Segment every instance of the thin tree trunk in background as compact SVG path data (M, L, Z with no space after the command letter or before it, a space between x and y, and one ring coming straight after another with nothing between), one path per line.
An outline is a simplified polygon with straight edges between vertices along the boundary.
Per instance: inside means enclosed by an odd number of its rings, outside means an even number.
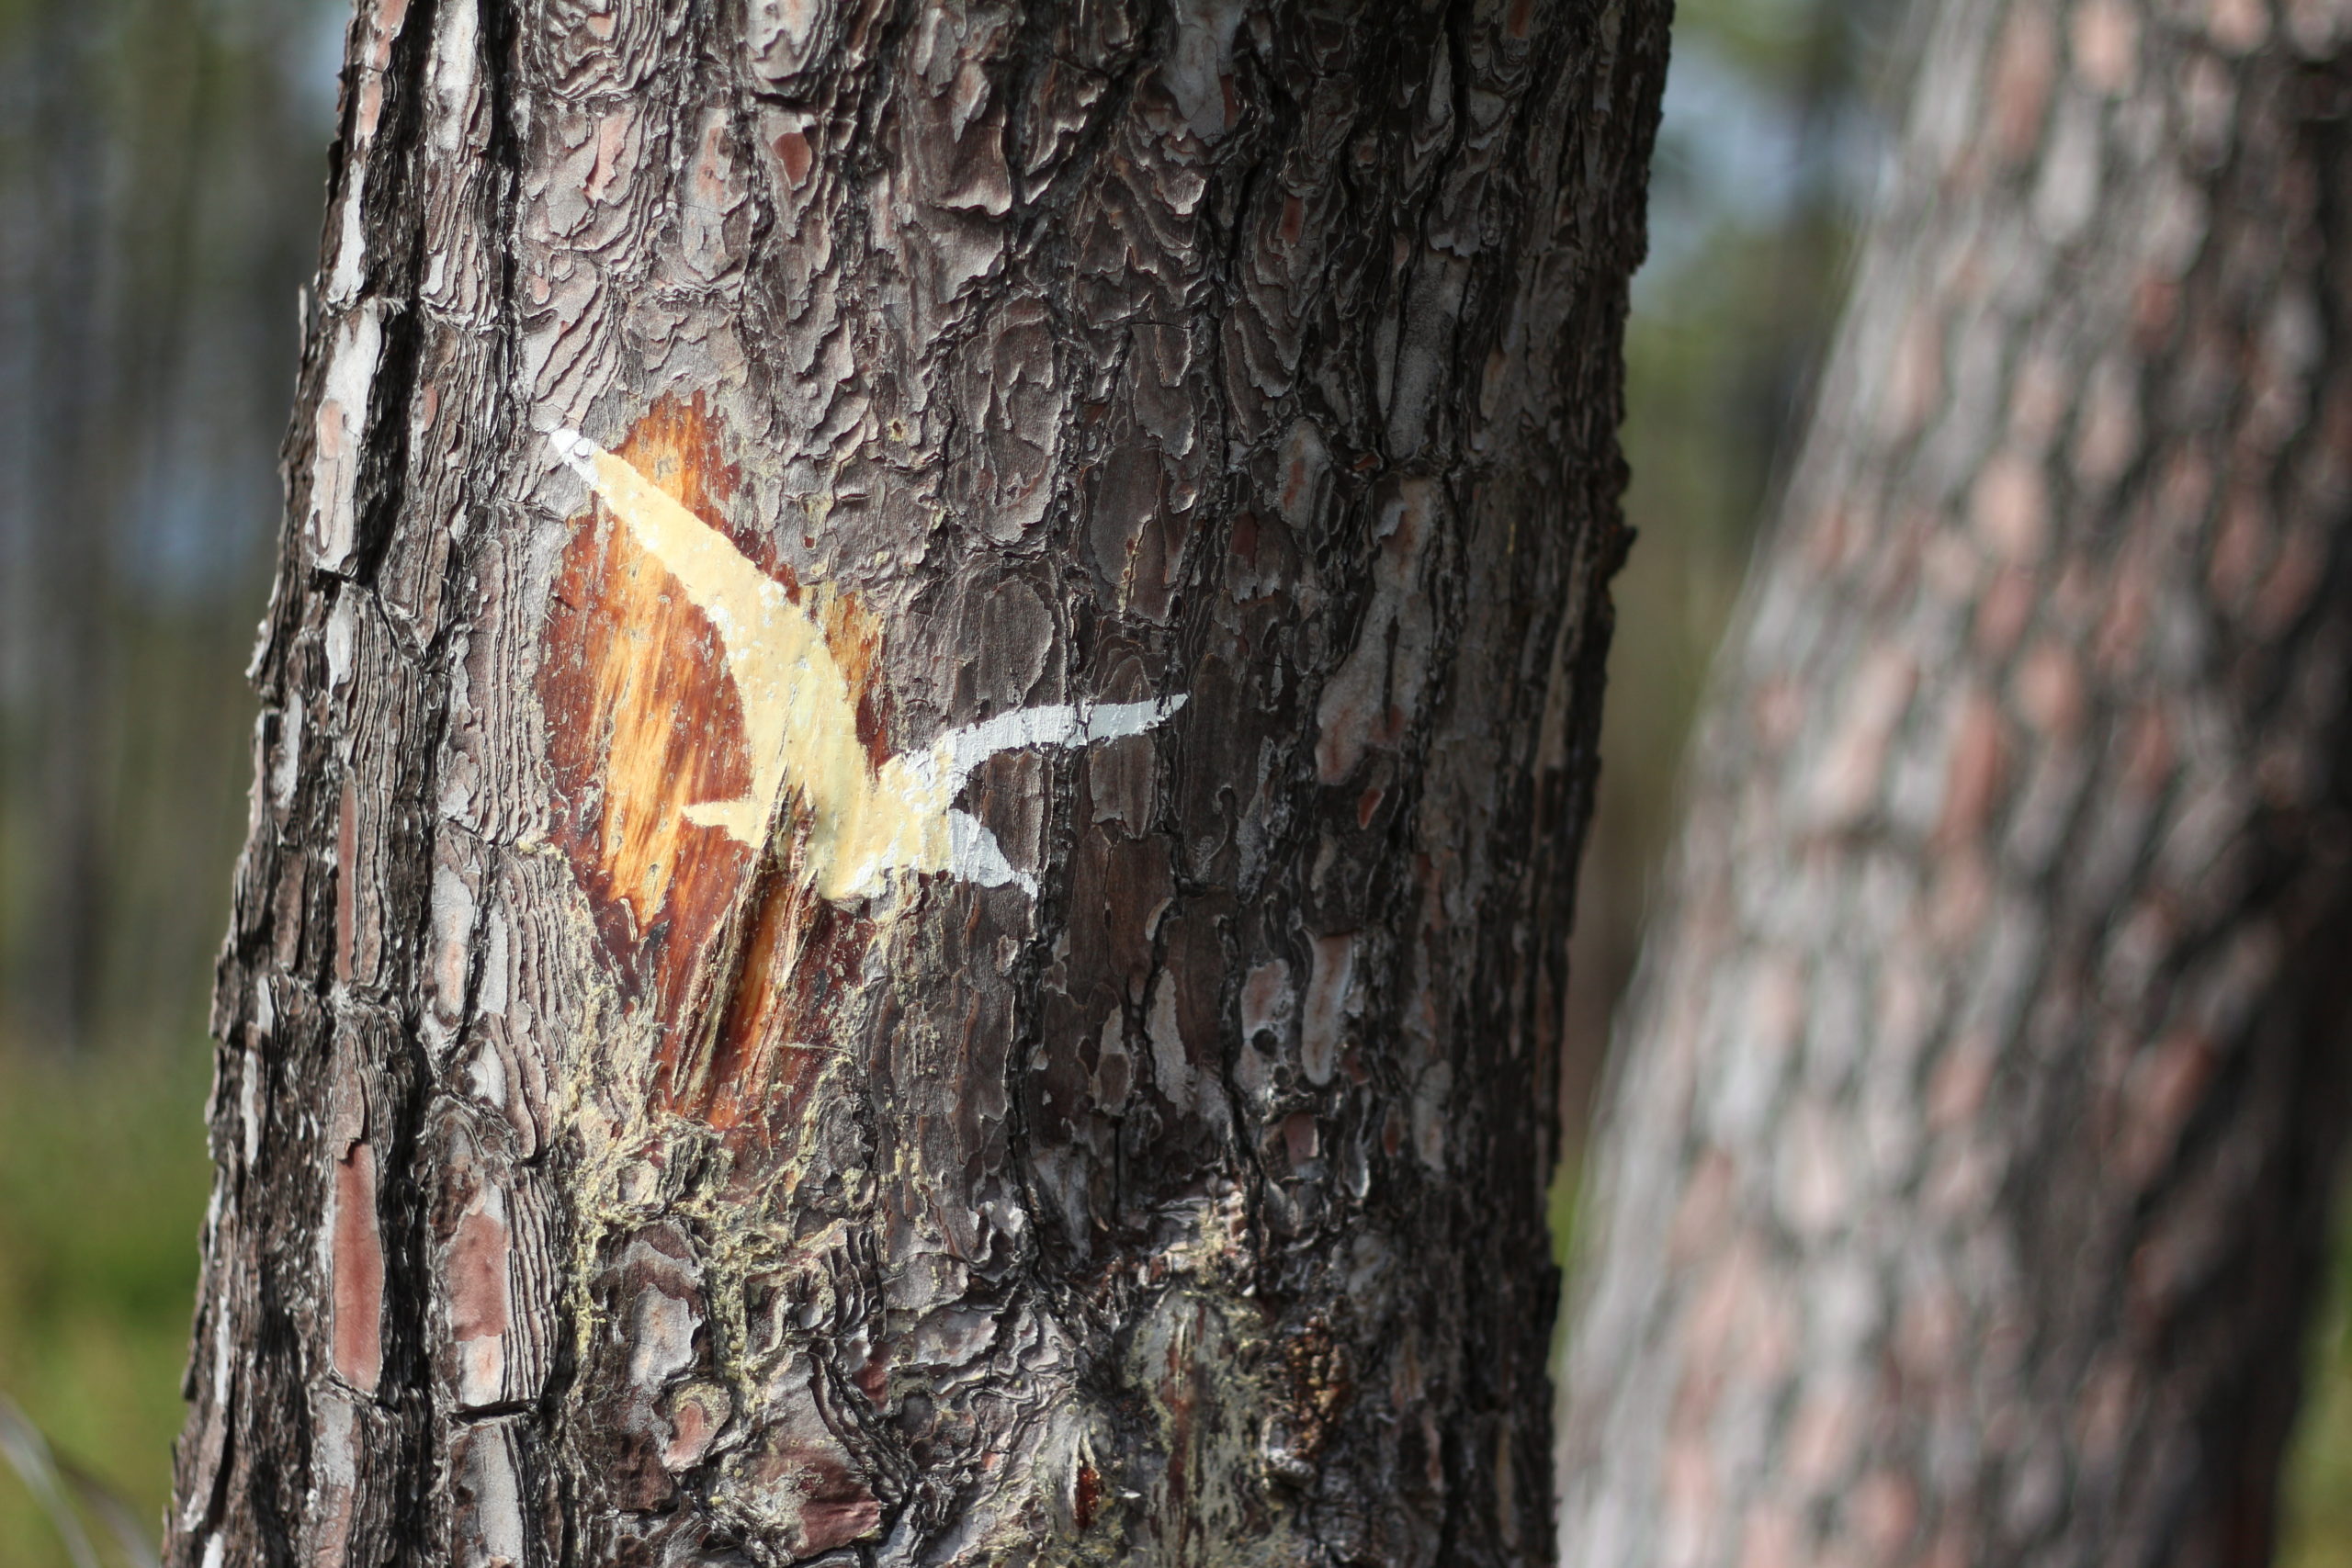
M31 1040L66 1051L89 1043L98 1003L107 880L102 841L112 592L108 543L113 468L102 417L112 340L102 316L101 281L107 170L96 84L96 29L88 6L73 0L50 0L26 24L34 33L33 123L28 127L28 229L40 237L25 283L39 308L26 323L26 462L18 520L28 568L41 590L26 597L28 625L18 645L27 664L40 840L24 847L35 885L10 985L22 999L14 1011Z
M1564 1560L1571 1564L2253 1564L2265 1561L2341 1126L2348 914L2346 502L2352 502L2351 68L2342 5L2222 0L2202 15L2110 0L1954 0L1929 41L1891 206L1877 224L1805 456L1720 671L1702 738L1675 884L1628 1013L1596 1175L1562 1460Z
M309 0L37 0L0 18L0 1033L9 1043L64 1049L182 1043L204 1003L195 969L217 944L217 890L203 887L234 834L249 701L228 665L188 649L247 637L262 582L256 548L275 513L266 452L281 425L293 355L287 300L315 249L315 195L288 196L317 165L319 149L288 150L289 67L276 57Z
M254 821L218 994L212 1211L169 1551L177 1563L1159 1561L1535 1563L1548 1557L1544 1187L1563 944L1618 553L1620 339L1663 62L1663 7L1459 3L1410 13L1291 5L503 6L380 0L355 22L325 255L288 462L291 514L263 651Z

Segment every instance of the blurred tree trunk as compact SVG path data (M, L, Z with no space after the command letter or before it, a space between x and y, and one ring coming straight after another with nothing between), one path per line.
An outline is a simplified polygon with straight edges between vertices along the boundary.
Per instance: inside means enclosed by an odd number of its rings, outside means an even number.
M39 305L23 322L24 388L20 548L35 591L23 596L26 622L16 640L30 733L39 839L23 846L31 874L23 940L11 955L16 1020L39 1044L68 1050L87 1043L97 1010L107 879L101 836L111 648L108 530L115 468L103 415L112 340L101 314L107 175L98 89L96 19L80 0L47 0L18 23L31 34L28 122L18 148L30 194L19 216L37 242L25 259L26 295Z
M2265 1561L2342 1123L2352 829L2346 818L2352 479L2351 71L2345 6L2225 0L2197 15L2109 0L1951 0L1929 41L1890 205L1878 220L1802 463L1715 678L1671 890L1625 1019L1594 1178L1560 1468L1568 1564L2255 1563Z
M0 11L0 468L12 480L0 488L0 1037L46 1046L184 1043L203 1002L194 978L218 942L216 874L234 838L251 708L232 668L185 656L188 645L246 640L263 577L258 546L273 509L267 445L282 427L293 346L288 301L316 252L315 193L289 197L316 166L317 148L289 154L287 121L300 109L286 39L316 7L307 0L37 0Z
M288 460L289 519L263 649L254 817L218 991L213 1207L169 1550L175 1563L1160 1561L1537 1563L1548 1558L1544 1188L1566 907L1587 798L1618 524L1620 341L1664 55L1664 7L1464 3L1373 14L1304 6L526 7L378 0L354 22L325 254Z

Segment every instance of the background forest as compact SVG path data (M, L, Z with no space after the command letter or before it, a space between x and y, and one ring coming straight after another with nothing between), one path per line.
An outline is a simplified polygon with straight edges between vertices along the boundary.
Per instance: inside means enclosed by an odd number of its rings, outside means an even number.
M263 594L278 499L274 457L291 389L299 288L312 260L345 8L330 0L0 0L0 1392L21 1406L59 1454L153 1518L164 1499L208 1169L202 1141L205 993L243 815L252 707L240 673ZM1600 814L1583 870L1566 1112L1581 1118L1672 817L1681 742L1839 297L1848 249L1898 107L1904 20L1897 0L1684 0L1652 194L1653 257L1637 284L1631 339L1630 513L1641 536L1619 587ZM2303 1568L2352 1562L2352 1250L2312 1350L2315 1379L2297 1450L2286 1560ZM17 1477L0 1471L0 1563L73 1561Z

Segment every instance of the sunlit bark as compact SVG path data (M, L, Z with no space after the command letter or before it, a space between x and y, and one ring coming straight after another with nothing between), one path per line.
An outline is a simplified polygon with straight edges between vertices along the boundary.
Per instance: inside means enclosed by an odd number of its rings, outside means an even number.
M1549 1551L1542 1213L1566 899L1585 807L1617 523L1620 339L1664 47L1658 6L507 6L363 5L290 467L290 517L264 648L254 818L219 992L214 1209L170 1551L178 1563L1159 1561L1538 1563Z

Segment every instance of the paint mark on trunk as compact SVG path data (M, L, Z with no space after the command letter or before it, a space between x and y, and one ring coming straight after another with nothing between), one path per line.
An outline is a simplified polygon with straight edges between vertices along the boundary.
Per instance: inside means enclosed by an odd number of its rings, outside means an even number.
M801 873L821 897L841 903L878 895L895 872L944 872L989 886L1016 883L1034 892L1034 881L1009 864L990 831L950 804L970 771L999 752L1038 746L1072 747L1143 732L1180 707L1184 700L1025 709L953 730L925 747L874 762L858 735L857 702L820 622L795 590L752 563L723 531L709 525L623 457L571 431L557 431L550 444L628 530L641 549L660 562L716 631L736 700L736 720L749 776L740 795L685 802L683 818L755 849L765 845L787 781L809 817Z
M548 619L539 685L561 808L559 838L596 908L600 933L628 991L650 996L663 1030L656 1092L669 1108L726 1128L790 1115L809 1089L822 1048L822 999L858 980L874 926L868 903L901 876L940 873L987 886L1035 887L984 824L953 805L972 771L1003 751L1075 746L1143 733L1180 708L1185 699L1040 707L997 715L895 754L888 743L889 701L879 677L881 630L850 593L800 584L759 538L723 523L737 475L723 460L717 423L699 399L659 401L613 451L567 429L548 439L600 504L574 519Z

